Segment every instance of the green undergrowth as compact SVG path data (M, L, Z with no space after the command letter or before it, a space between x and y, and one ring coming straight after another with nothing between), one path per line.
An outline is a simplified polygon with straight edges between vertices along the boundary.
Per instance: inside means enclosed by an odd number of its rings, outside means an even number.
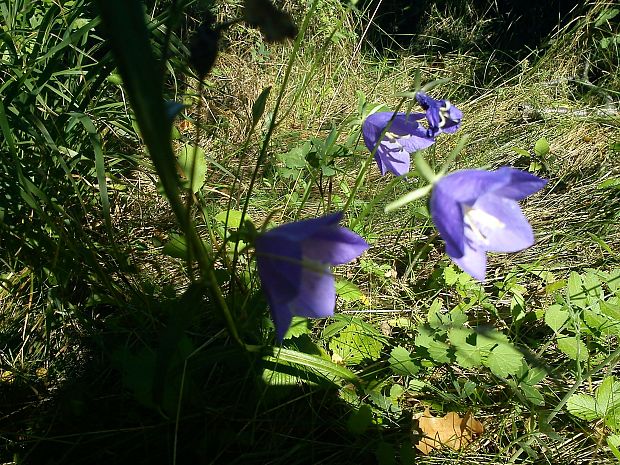
M202 86L187 67L189 40L205 12L193 2L147 3L148 33L156 57L168 56L164 83L139 81L119 60L114 28L104 28L92 2L0 2L0 150L0 438L2 463L299 463L614 463L620 455L620 381L618 377L620 322L620 141L618 8L596 0L522 59L494 64L493 50L468 48L469 35L451 49L439 38L449 25L440 3L427 11L428 50L395 48L381 56L362 36L374 10L329 0L291 5L292 16L306 35L301 42L267 43L258 30L238 23L225 32L217 62ZM464 133L470 137L450 168L513 166L549 179L548 187L522 204L536 234L536 246L513 255L490 255L487 282L479 283L450 263L423 199L386 214L386 204L426 183L417 172L406 179L382 178L371 165L358 189L355 180L369 155L360 136L360 124L368 113L379 108L394 110L417 80L423 84L444 79L430 93L450 99L466 115L456 136L443 135L423 156L438 171ZM318 320L295 318L281 346L273 343L273 328L241 223L246 196L250 196L246 216L257 229L347 208L345 224L367 240L371 247L358 261L335 269L338 300L334 318ZM484 424L484 433L462 451L443 449L426 457L414 448L421 436L417 419L427 408L436 416L469 413ZM137 99L163 87L165 99L186 103L169 135L144 124L165 111L160 99ZM235 17L241 4L230 2L211 7L220 22ZM238 345L214 288L220 289L245 348ZM162 177L167 147L152 140L171 140L177 163ZM495 23L477 10L461 20L478 24L475 34ZM255 184L249 183L258 157L264 157ZM481 80L484 62L495 68Z

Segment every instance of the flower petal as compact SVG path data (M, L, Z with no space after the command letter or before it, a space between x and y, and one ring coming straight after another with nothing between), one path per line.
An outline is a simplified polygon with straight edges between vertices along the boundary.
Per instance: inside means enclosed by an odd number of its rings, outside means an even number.
M359 256L369 247L365 240L357 234L343 227L338 226L334 228L324 228L306 240L302 246L302 253L305 258L322 263L325 263L333 266L347 263Z
M464 271L479 281L484 281L486 274L486 267L487 263L485 250L474 248L468 245L466 245L464 249L464 254L460 257L455 257L450 255L451 259Z
M442 132L453 133L459 128L463 116L462 112L447 100L436 100L421 91L416 93L416 99L426 112L426 117L429 125L428 134L433 137Z
M255 244L258 273L271 306L283 304L293 299L298 293L301 287L302 267L302 248L300 243L282 239L277 236L269 236L265 233L257 238Z
M433 190L440 188L445 195L467 205L472 205L478 197L484 195L488 192L496 190L506 186L510 180L510 173L505 171L490 171L474 169L467 169L454 172L438 180Z
M542 179L528 172L508 167L503 167L496 170L497 173L508 177L506 184L497 190L496 194L505 197L515 200L521 200L543 188L547 184L548 180Z
M273 240L288 240L294 242L299 242L303 241L325 227L337 226L343 216L342 212L336 212L321 217L297 221L279 226L261 234L259 237L267 237Z
M274 305L270 303L270 312L275 325L276 332L276 336L277 340L282 341L291 323L292 319L292 315L289 309L288 305L284 305L280 304Z
M308 268L304 268L302 279L302 283L299 294L288 304L290 312L294 315L312 318L320 318L332 316L334 311L336 298L335 283L334 277L327 267L321 272Z
M437 183L432 191L430 202L430 209L433 222L442 237L446 243L446 252L452 257L461 257L464 253L464 227L463 214L460 203L456 201L449 190L446 190L443 184Z
M406 174L410 168L410 153L402 149L400 145L396 143L392 143L383 141L375 153L375 159L382 175L385 175L388 171L398 176Z
M475 221L480 233L485 237L485 243L480 245L484 250L496 252L516 252L529 247L535 242L532 229L516 201L503 197L499 197L495 192L480 197L473 206L471 212L482 212L477 221Z

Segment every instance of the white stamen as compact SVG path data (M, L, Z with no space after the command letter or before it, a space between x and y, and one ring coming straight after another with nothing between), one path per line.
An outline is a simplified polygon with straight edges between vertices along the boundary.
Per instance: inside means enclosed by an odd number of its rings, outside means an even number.
M399 142L399 139L407 139L411 137L411 134L401 135L400 135L387 131L385 135L389 142L395 144L399 146L401 151L405 150Z
M483 232L483 230L494 230L503 229L507 226L496 217L480 209L473 208L465 205L463 206L464 214L464 222L471 230L476 237L476 241L488 246L489 242L487 237Z

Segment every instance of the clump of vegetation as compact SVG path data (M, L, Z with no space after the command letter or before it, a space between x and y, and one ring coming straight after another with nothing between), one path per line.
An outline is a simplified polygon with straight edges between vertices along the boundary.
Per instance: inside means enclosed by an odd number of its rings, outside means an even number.
M186 462L231 463L493 463L608 463L620 459L620 384L616 374L620 353L620 241L619 8L598 0L568 11L538 5L542 19L562 13L555 30L540 23L537 43L501 42L494 32L523 20L502 2L428 2L411 13L418 21L406 37L386 28L403 24L373 4L317 0L280 7L264 0L199 5L187 2L73 1L0 3L0 133L0 430L2 463ZM448 212L452 201L466 206Z

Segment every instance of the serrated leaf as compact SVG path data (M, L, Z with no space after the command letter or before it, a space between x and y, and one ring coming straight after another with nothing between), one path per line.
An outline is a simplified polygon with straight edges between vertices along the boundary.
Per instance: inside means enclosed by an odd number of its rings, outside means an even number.
M538 140L535 144L534 148L534 152L541 158L543 158L548 154L550 149L548 141L543 137Z
M567 410L572 414L577 417L584 420L591 421L600 418L599 412L597 411L596 404L596 400L592 396L585 394L574 394L567 400L566 406Z
M557 345L558 349L564 353L570 358L577 361L584 361L588 359L589 353L586 345L582 340L572 336L562 336L557 338Z
M162 252L166 255L176 258L187 260L188 258L188 251L187 244L185 238L181 235L172 233L169 237L169 241L163 246Z
M395 374L401 376L412 376L419 372L420 368L412 359L408 350L403 347L399 346L393 349L390 354L389 361L390 367Z
M185 187L189 189L194 193L198 192L204 184L207 170L206 155L202 148L194 146L190 144L184 144L180 149L177 156L179 166L185 179Z
M373 360L378 359L383 346L382 342L376 339L373 335L369 335L362 327L356 324L351 324L344 329L335 337L331 339L329 345L330 349L333 353L338 354L345 364L358 364L366 359Z
M607 376L602 382L596 390L595 394L597 409L602 415L606 415L611 412L611 411L620 407L620 382L613 376Z
M615 335L620 334L620 321L613 320L602 313L598 313L594 311L585 309L583 315L583 319L586 324L592 331L605 335Z
M307 164L306 157L309 152L311 147L309 140L302 145L294 148L288 152L278 155L278 158L284 163L287 168L296 169L304 168Z
M482 366L482 355L480 349L467 341L476 341L476 335L474 331L468 328L462 328L454 327L449 329L448 333L448 337L452 346L454 346L456 359L457 363L464 368L472 368Z
M430 356L434 361L441 363L450 363L453 361L449 355L450 347L445 343L441 341L433 340L429 345L427 349Z
M446 285L451 286L455 284L458 280L458 278L460 274L461 273L454 268L455 267L449 266L444 268L443 273L444 280L446 284Z
M336 294L342 299L346 302L362 301L362 303L367 303L368 300L358 287L358 286L351 282L345 279L337 279L335 284L336 288Z
M550 306L545 312L544 319L546 324L556 333L560 331L564 326L569 319L570 315L568 311L564 310L563 306L555 304Z
M519 370L522 364L523 358L523 354L517 350L514 346L506 343L499 343L483 361L483 364L489 368L496 376L503 378L516 374Z

